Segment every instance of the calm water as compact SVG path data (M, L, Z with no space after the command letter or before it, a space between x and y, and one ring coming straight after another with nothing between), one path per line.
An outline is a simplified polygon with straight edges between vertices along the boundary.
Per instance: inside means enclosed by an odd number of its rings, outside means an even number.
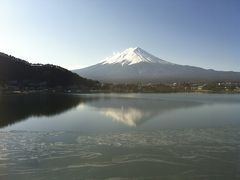
M18 95L0 96L0 180L56 179L64 180L79 179L182 179L218 179L240 179L240 95L208 94L188 94L181 93L177 94L113 94L57 95Z

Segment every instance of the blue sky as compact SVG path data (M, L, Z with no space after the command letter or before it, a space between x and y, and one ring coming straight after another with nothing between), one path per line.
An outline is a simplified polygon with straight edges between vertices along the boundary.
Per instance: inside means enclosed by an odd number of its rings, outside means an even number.
M130 47L140 47L156 56L168 61L175 63L192 65L207 68L211 68L219 70L231 70L240 71L240 0L120 0L20 0L0 0L0 52L4 52L24 59L34 63L38 62L56 64L69 69L74 69L91 65L97 63L114 52L120 51Z

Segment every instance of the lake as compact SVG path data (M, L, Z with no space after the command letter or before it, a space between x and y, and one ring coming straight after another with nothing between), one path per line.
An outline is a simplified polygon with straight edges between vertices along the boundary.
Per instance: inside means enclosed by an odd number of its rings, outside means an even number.
M39 94L17 95L0 95L0 180L54 179L58 180L91 179L162 179L172 180L184 179L215 179L219 180L234 179L240 179L240 94L212 94L190 93L174 93L170 94Z

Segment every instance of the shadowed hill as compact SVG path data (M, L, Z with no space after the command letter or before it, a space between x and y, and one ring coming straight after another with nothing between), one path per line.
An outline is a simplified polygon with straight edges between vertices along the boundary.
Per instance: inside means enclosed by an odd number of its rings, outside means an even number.
M72 72L68 70L58 66L47 64L46 65L40 64L32 64L26 61L1 53L0 54L0 82L5 84L9 84L14 83L14 85L22 87L31 86L40 86L49 87L53 88L59 86L65 87L69 87L74 86L81 89L88 89L93 88L97 86L98 82L83 78Z

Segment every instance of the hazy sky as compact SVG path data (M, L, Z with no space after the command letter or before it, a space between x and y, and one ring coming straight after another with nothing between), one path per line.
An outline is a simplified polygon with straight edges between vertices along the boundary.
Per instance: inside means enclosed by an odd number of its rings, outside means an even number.
M114 52L123 50L127 48L139 46L154 55L171 62L181 64L185 64L209 68L240 71L240 0L0 0L0 52L4 52L29 61L34 63L38 62L56 64L69 69L74 69L91 65L97 63Z

